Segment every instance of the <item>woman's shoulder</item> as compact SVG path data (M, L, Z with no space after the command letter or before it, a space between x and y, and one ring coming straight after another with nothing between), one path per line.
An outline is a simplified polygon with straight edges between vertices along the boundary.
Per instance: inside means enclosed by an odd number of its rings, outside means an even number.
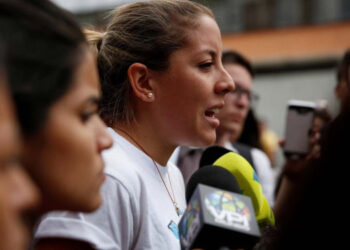
M106 164L105 172L109 181L113 187L112 189L118 188L120 187L128 191L133 196L138 197L142 191L142 189L149 186L149 184L154 183L154 180L158 181L159 176L158 175L152 161L149 157L138 152L131 151L124 149L120 147L116 147L115 149L108 152L104 156L105 166ZM168 169L176 179L183 178L178 168L171 163L170 167L168 163Z
M137 152L133 146L123 138L114 132L113 136L114 142L113 146L109 149L105 150L102 154L105 165L105 173L109 175L113 178L115 178L122 181L124 179L137 179L137 170L139 167L141 161L142 164L143 160L142 155Z
M142 184L140 180L139 172L135 168L135 164L132 160L132 158L123 157L119 154L112 157L112 159L104 158L105 162L105 171L104 171L107 176L108 182L116 187L121 186L132 193L136 193L141 188Z

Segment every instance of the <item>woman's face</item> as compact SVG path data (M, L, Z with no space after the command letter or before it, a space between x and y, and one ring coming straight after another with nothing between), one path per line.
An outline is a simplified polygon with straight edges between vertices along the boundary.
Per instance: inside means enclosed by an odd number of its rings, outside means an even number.
M18 127L14 115L13 107L8 94L5 84L1 81L0 86L0 240L0 249L5 249L22 250L27 248L30 236L29 231L24 224L22 220L22 214L27 210L35 207L39 201L39 194L38 190L33 184L28 176L22 168L20 161L21 148L18 131Z
M105 178L104 165L100 152L112 146L112 140L108 134L104 124L98 115L98 101L100 97L100 88L94 57L86 50L86 54L76 70L72 85L65 95L50 107L48 116L43 129L25 141L25 160L31 174L40 187L43 197L43 212L58 209L78 211L92 211L98 208L102 202L99 190Z
M170 65L168 71L159 73L155 78L157 83L154 93L154 100L158 123L161 127L158 131L174 145L189 145L204 146L214 143L216 136L215 130L219 125L219 121L216 117L217 112L223 107L225 94L234 89L234 84L232 79L229 74L225 71L221 62L222 44L220 31L215 21L209 16L204 15L199 18L199 26L195 29L189 30L187 37L188 45L171 54L170 59Z
M217 131L217 135L220 137L224 135L228 135L227 139L231 141L237 141L241 135L250 107L251 102L250 98L251 94L252 82L252 77L246 68L238 64L230 63L226 63L224 67L234 80L236 85L236 91L228 93L225 98L225 104L218 117L220 121L220 125Z

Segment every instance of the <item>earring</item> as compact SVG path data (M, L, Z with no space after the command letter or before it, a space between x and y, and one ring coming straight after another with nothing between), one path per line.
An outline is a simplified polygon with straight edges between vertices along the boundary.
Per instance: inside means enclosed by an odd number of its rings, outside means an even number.
M151 92L147 94L148 99L149 98L153 98L153 93Z

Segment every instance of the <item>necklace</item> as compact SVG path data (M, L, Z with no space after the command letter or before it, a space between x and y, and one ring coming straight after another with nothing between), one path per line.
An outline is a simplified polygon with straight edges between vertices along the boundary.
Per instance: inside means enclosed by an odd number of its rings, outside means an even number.
M155 161L153 159L138 142L128 133L124 130L119 128L117 129L122 132L130 138L148 157L150 157L159 175L166 190L174 206L176 212L179 217L182 213L176 202L174 193L169 175L169 173L167 174L168 178L173 197L172 197L166 184Z

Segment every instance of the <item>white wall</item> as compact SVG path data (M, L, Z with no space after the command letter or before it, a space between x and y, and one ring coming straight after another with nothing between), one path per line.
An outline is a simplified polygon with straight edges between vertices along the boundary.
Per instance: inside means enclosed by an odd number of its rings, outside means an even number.
M258 75L254 80L253 89L260 97L255 109L258 117L263 118L271 129L275 131L280 138L284 138L284 133L286 113L286 104L289 99L295 99L315 101L321 99L326 99L329 103L329 110L334 117L338 111L338 103L335 98L333 90L336 82L336 74L334 69L330 69L326 70L317 70L293 72ZM277 163L277 165L282 165L283 159L281 152L279 152Z
M321 99L328 99L330 112L334 115L337 111L338 107L338 103L335 98L333 90L335 85L335 70L312 70L314 71L300 72L292 72L277 74L258 75L254 80L253 89L259 96L259 100L256 106L256 112L258 116L266 120L268 124L279 136L283 136L285 123L286 111L286 104L289 99L295 99L315 101Z

